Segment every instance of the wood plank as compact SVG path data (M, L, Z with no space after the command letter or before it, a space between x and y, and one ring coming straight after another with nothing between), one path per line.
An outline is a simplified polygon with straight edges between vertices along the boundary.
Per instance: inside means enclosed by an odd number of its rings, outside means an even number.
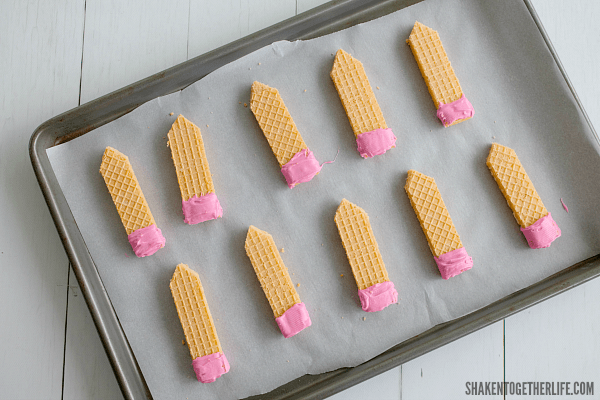
M506 319L506 381L519 382L552 381L564 382L597 381L600 364L600 344L597 339L600 332L600 312L598 306L600 302L600 279L596 279ZM598 381L595 384L597 392Z
M65 365L64 400L76 399L119 399L123 398L112 369L107 358L88 308L78 286L74 273L70 270L68 302L68 312L65 357L68 361Z
M316 7L329 1L330 0L297 0L297 13L299 14L312 8Z
M600 280L596 279L506 319L506 381L594 381L600 368L600 346L597 339L600 329L600 313L597 306L600 302ZM600 59L600 29L596 17L600 11L600 3L593 0L580 0L576 2L565 0L532 0L533 4L578 94L596 129L600 126L600 100L597 95L600 79L597 72ZM565 201L571 212L577 212L577 204L570 203L565 196Z
M598 74L598 64L600 60L600 28L597 17L600 12L600 2L593 0L580 0L576 1L564 0L532 0L533 5L541 20L578 95L596 130L600 129L600 97L597 92L600 87L600 74Z
M189 0L159 1L122 1L86 0L84 51L82 70L81 95L81 104L96 98L182 62L187 59Z
M81 104L184 61L187 56L189 1L185 0L166 2L137 0L126 2L87 0L86 5L81 88ZM122 397L115 378L86 305L81 295L76 296L71 292L69 296L69 305L67 322L64 385L64 399L101 399ZM71 275L71 286L78 284Z
M449 344L402 365L402 398L409 399L443 399L467 397L466 392L466 383L475 381L480 382L502 382L504 377L503 340L503 322L500 321ZM484 396L491 399L502 399L502 396Z
M197 56L293 16L296 14L296 0L226 0L210 2L205 0L190 0L189 59Z
M0 16L0 171L0 205L2 225L0 232L0 336L2 340L0 355L0 385L2 398L60 398L62 382L67 273L68 261L32 170L28 152L28 141L35 128L44 121L77 105L78 99L83 27L83 0L50 1L3 1Z

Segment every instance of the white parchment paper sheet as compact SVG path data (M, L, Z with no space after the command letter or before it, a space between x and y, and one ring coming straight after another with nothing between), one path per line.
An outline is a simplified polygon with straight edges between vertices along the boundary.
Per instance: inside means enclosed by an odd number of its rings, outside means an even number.
M600 251L598 207L600 166L598 146L522 1L428 1L365 24L307 42L276 42L218 70L179 93L157 98L123 117L70 142L48 150L52 165L147 381L154 398L238 398L266 392L304 374L316 374L346 366L354 366L435 325L474 311ZM200 274L223 347L232 370L212 384L197 383L169 288L170 279L177 263L186 263ZM343 197L367 210L390 277L399 292L399 303L377 313L362 312L351 270L334 222L334 212ZM340 148L338 161L327 166L310 182L288 190L276 161L249 107L250 86L255 79L278 89L307 144L321 162L332 159ZM335 53L341 47L362 61L388 125L398 137L396 149L366 161L358 155L354 136L329 74ZM217 194L224 209L224 218L192 226L183 224L180 193L165 136L180 112L201 128ZM514 148L563 234L549 249L530 250L485 163L492 141ZM409 168L434 176L465 247L474 260L473 269L446 282L442 279L403 188ZM112 146L128 155L157 222L167 240L166 247L150 257L136 259L98 169L105 146ZM244 249L245 234L251 224L272 234L300 294L314 324L293 338L283 339ZM465 93L475 107L474 119L445 129L436 118L436 111L409 47L405 43L416 19L438 31ZM569 206L570 214L561 208L560 197Z

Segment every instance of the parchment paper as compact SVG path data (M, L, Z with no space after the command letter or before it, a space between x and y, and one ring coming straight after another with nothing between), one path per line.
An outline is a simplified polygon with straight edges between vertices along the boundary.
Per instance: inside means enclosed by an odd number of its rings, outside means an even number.
M150 388L154 398L238 398L266 392L306 373L316 374L346 366L354 366L435 325L472 312L600 251L598 207L600 166L599 148L524 4L518 0L500 2L429 0L382 18L328 36L304 42L276 42L218 70L179 93L154 99L123 117L77 139L48 150L52 165ZM176 264L186 263L200 274L224 351L232 370L212 384L197 383L168 285ZM344 197L367 210L390 277L399 292L399 303L374 314L361 311L353 276L334 222L334 212ZM305 140L320 162L331 160L340 149L336 163L328 165L310 182L289 190L276 161L249 107L250 86L255 79L278 89ZM354 136L329 74L335 53L341 47L362 61L388 125L398 137L396 149L366 161L358 155ZM218 197L224 210L224 218L192 226L183 223L180 194L165 135L180 112L201 128ZM563 234L547 249L531 250L485 163L492 141L514 148ZM109 144L128 155L157 222L167 240L166 247L150 257L138 259L134 255L99 170L102 153ZM434 177L463 242L474 261L473 269L447 281L442 279L403 187L409 168ZM283 339L243 246L249 224L272 233L303 302L308 306L313 325L293 338ZM438 31L465 93L475 108L474 119L444 129L409 48L405 43L416 19ZM570 214L561 207L560 197L568 205Z

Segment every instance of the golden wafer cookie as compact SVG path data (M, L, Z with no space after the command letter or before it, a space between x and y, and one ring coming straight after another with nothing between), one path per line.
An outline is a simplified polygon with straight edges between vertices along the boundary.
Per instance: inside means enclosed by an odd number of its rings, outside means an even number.
M229 371L230 367L221 347L213 320L198 273L192 270L185 264L178 264L170 283L170 288L193 362L193 367L198 380L204 383L212 382L225 373Z
M336 54L333 66L330 75L333 81L356 138L358 150L362 157L366 158L382 154L391 148L395 146L396 138L392 131L388 128L379 105L369 82L362 63L340 48Z
M409 170L405 186L407 194L425 235L441 274L444 279L448 279L472 268L473 264L472 259L466 252L438 189L434 179L414 170Z
M129 241L135 254L139 257L151 255L164 246L166 241L156 224L132 167L127 156L111 147L107 147L103 155L100 170L127 233Z
M561 235L560 229L552 218L550 213L546 208L529 177L513 149L494 143L491 147L486 163L498 185L522 230L531 248L546 248L557 238Z
M180 114L168 133L168 142L175 167L182 198L182 208L185 222L189 224L195 224L223 216L223 211L216 195L200 129Z
M251 98L250 107L281 167L288 163L295 154L307 147L294 122L277 89L255 81L252 85L251 90Z
M336 212L335 221L358 287L358 292L363 310L368 312L379 311L391 304L397 302L397 292L389 278L370 224L368 216L364 210L343 198Z
M292 336L312 324L305 305L301 301L272 237L270 234L250 225L245 242L245 249L271 307L282 334L287 338Z
M474 114L474 110L471 104L465 96L460 85L442 44L438 32L422 24L417 21L407 41L412 51L436 108L438 117L445 127L450 126L471 118Z
M299 183L308 182L319 173L322 167L305 143L294 122L277 89L255 81L252 85L250 107L261 129L278 161L289 188L293 188Z

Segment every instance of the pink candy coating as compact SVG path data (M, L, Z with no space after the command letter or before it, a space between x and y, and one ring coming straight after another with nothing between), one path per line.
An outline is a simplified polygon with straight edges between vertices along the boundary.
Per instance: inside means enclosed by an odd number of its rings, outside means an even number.
M437 111L437 116L446 128L458 120L473 117L474 114L474 110L472 105L467 98L463 94L460 98L451 103L447 104L440 102L439 107Z
M166 240L162 234L161 230L156 225L152 224L150 226L138 229L128 235L128 240L131 245L133 250L137 257L145 257L153 254L160 248L164 247Z
M226 373L230 370L230 366L226 357L223 353L220 352L214 353L194 359L192 365L199 382L206 383L214 382L217 378Z
M190 198L186 201L182 201L182 207L184 218L184 222L191 225L210 220L223 216L223 210L215 193L209 193L198 197L195 195Z
M473 260L467 253L465 248L462 247L443 254L438 257L434 257L440 271L442 278L446 280L472 268L473 264Z
M294 155L291 160L282 167L281 170L290 189L299 183L308 182L321 170L322 166L320 166L313 153L307 148L301 150Z
M361 302L362 309L367 312L373 312L380 311L391 304L396 303L398 298L398 294L394 287L393 282L387 280L386 282L378 283L367 288L357 291Z
M357 149L360 155L364 158L368 158L383 154L388 150L394 147L397 139L390 128L384 129L377 129L359 134L356 139L357 143Z
M312 324L310 317L306 308L305 304L301 302L295 304L287 310L279 317L275 319L284 337L288 338L293 336Z
M533 224L525 228L520 228L526 238L529 245L532 249L547 248L557 238L561 236L561 231L551 216L549 211L548 214L538 220Z

